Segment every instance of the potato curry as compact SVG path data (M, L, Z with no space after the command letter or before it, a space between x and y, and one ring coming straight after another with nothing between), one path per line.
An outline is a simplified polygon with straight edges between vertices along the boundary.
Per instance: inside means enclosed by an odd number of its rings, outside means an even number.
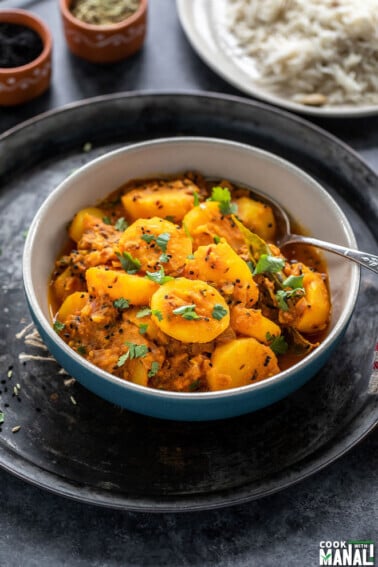
M55 330L68 345L91 363L120 378L148 387L181 392L213 391L249 385L277 374L316 348L326 332L330 316L330 301L324 265L314 250L288 246L286 258L274 244L276 221L270 206L251 198L248 190L232 185L229 181L210 182L197 173L187 173L174 178L137 180L130 181L95 206L79 210L68 227L69 243L57 261L49 284L50 304Z

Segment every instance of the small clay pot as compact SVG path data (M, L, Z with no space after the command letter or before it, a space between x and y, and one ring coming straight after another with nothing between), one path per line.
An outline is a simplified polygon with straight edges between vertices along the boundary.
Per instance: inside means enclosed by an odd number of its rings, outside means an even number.
M41 54L34 60L24 65L16 67L8 68L0 67L0 106L9 106L21 104L42 94L49 87L51 79L51 70L52 40L50 32L48 28L44 22L36 16L27 10L14 10L0 11L0 22L21 25L29 28L36 32L40 37L44 46Z
M138 51L142 46L145 38L147 14L147 6L148 0L141 0L140 5L137 11L129 17L119 23L103 25L94 25L83 22L74 16L70 10L73 0L60 0L60 9L63 21L65 35L68 46L73 53L78 56L94 63L109 63L118 61L128 57Z

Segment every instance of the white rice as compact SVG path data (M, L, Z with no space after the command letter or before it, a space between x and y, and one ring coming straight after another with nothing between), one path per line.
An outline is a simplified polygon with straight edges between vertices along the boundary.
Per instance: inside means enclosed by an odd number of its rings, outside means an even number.
M259 82L281 96L285 96L299 103L321 105L360 104L378 104L378 0L228 0L227 18L229 23L229 30L236 39L243 54L253 59L260 75Z

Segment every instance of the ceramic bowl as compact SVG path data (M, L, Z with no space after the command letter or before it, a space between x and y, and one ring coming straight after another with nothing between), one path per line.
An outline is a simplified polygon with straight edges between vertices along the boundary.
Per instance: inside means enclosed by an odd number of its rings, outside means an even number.
M130 179L195 170L213 178L224 178L261 191L277 200L312 234L345 246L356 247L356 241L349 223L340 208L325 190L312 178L296 167L276 156L253 147L229 141L205 138L178 137L136 144L107 154L89 163L63 181L43 204L37 213L28 233L23 260L24 283L27 299L35 324L51 352L62 366L84 386L107 400L136 412L162 418L181 420L207 420L225 418L251 412L280 400L304 384L323 366L344 333L354 308L358 292L360 271L357 265L331 254L326 255L333 307L329 333L319 347L293 367L261 382L235 389L201 393L178 393L151 389L122 380L97 368L67 346L53 329L49 310L47 286L56 259L67 239L67 224L78 210L95 203Z
M51 71L52 41L51 34L46 24L39 18L30 12L23 10L9 10L5 11L0 11L0 22L22 25L31 29L38 33L42 40L44 46L41 54L35 59L29 63L21 66L10 68L0 68L0 105L5 106L10 106L24 103L40 95L49 88L51 77Z
M94 63L109 63L118 61L126 58L138 51L142 46L145 38L147 21L147 10L148 0L140 0L140 5L137 11L132 15L126 19L116 24L108 25L94 25L83 22L74 16L70 10L73 0L60 0L60 8L66 41L69 48L75 55Z

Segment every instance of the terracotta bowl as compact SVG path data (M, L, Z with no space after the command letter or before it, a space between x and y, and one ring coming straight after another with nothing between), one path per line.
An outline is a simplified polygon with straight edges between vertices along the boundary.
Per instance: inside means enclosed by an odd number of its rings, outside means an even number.
M0 22L4 22L26 26L38 33L42 40L44 46L41 54L35 59L26 65L10 68L6 68L0 67L0 106L8 106L21 104L42 94L49 87L51 78L51 68L52 40L50 32L45 23L32 13L22 10L9 10L7 11L0 11Z
M60 0L60 9L62 17L65 35L68 46L74 54L82 58L95 63L109 63L118 61L128 57L138 51L142 46L145 38L148 0L141 0L139 8L134 14L122 21L116 24L104 25L94 25L85 23L73 16L70 10L73 0Z

